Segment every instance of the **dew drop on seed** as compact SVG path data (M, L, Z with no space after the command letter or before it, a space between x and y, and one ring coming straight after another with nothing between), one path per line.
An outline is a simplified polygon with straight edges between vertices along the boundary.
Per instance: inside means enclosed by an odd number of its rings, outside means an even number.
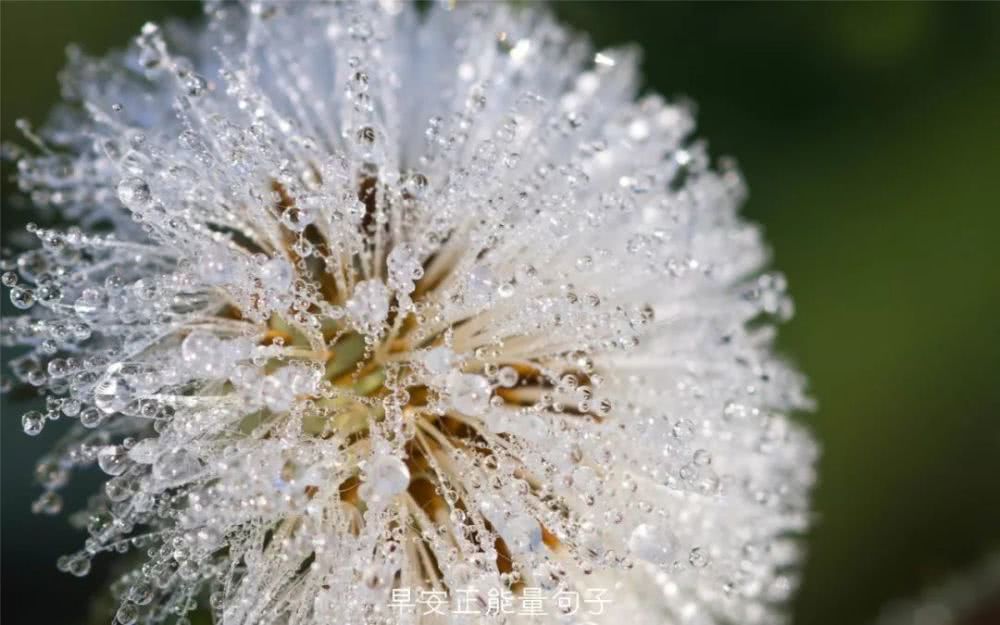
M695 547L690 551L689 558L689 563L696 568L703 568L707 566L709 562L709 558L703 549L699 547Z
M43 414L37 411L29 411L22 416L22 426L25 433L32 436L38 435L42 430L44 426L45 418Z
M123 205L131 209L142 209L149 205L152 199L151 192L145 180L141 178L133 176L124 179L118 184L117 189L118 197Z
M106 414L111 414L122 411L135 397L137 390L124 372L122 363L115 363L108 367L104 375L94 388L94 400L96 407Z
M538 521L526 514L519 514L502 524L501 534L506 544L516 553L535 551L542 546L542 532Z
M670 531L651 524L644 523L637 526L632 532L628 541L629 551L637 558L662 566L669 564L673 558L676 547L676 539Z
M119 625L134 625L137 621L139 616L137 607L133 604L125 601L117 610L115 619Z
M410 473L405 463L399 457L392 455L385 455L373 461L367 468L365 482L369 494L380 501L384 501L402 492L408 487L410 479Z
M15 308L24 310L29 308L34 304L35 300L34 293L30 290L19 286L15 286L10 291L10 299Z
M455 371L449 376L447 388L454 408L464 414L471 416L481 415L487 408L491 390L490 384L484 377L474 374L466 374Z
M482 307L488 305L493 301L496 290L497 281L492 272L487 266L477 266L470 271L465 281L463 293L464 300L467 305L474 307Z
M115 445L109 445L102 448L98 453L97 459L99 467L106 473L113 476L121 475L126 469L128 465L127 452L123 447Z
M90 407L81 411L79 416L81 425L87 428L93 428L98 426L104 419L104 414L98 408Z

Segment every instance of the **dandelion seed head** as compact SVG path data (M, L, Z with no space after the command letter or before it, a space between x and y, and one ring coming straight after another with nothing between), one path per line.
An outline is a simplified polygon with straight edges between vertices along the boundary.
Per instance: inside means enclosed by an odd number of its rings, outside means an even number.
M745 185L731 164L713 167L686 104L638 94L637 54L631 48L596 51L541 12L494 5L418 8L405 4L254 3L208 5L203 25L145 25L129 49L95 60L73 50L61 81L66 101L17 166L21 190L74 225L62 230L32 227L40 246L5 261L3 282L21 315L4 321L4 346L27 348L11 364L17 379L46 395L46 409L23 415L24 432L36 435L55 419L73 420L64 437L38 464L39 513L58 513L70 471L96 464L108 476L102 492L71 519L90 533L84 548L59 560L60 569L83 576L98 553L136 550L146 559L115 582L119 624L171 622L201 603L220 624L480 622L458 614L428 617L389 610L391 590L485 588L571 590L604 583L613 590L615 616L643 623L774 623L794 582L795 535L806 527L815 446L786 415L808 405L801 376L772 353L773 323L792 314L783 277L761 271L767 259L759 230L737 216Z

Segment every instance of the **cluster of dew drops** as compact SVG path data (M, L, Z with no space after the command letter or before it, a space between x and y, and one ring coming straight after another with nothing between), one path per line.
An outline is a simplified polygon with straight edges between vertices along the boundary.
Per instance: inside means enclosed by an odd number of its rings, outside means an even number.
M168 520L186 505L182 494L165 494L150 502L127 471L145 447L130 434L117 442L111 414L146 419L156 430L170 426L176 407L144 396L144 390L182 384L188 379L179 370L119 362L116 353L85 348L95 332L87 320L125 328L143 320L155 325L175 313L172 300L187 291L193 274L206 285L253 283L241 292L248 320L265 323L275 310L289 310L303 326L317 326L310 309L349 324L365 337L367 354L377 348L392 305L417 317L421 328L449 325L448 305L483 311L500 302L511 302L541 280L538 267L524 261L505 279L483 266L471 267L451 297L424 311L412 297L425 269L415 249L399 244L386 254L386 277L358 281L341 307L324 300L316 286L295 277L305 264L260 254L242 264L222 250L207 249L199 261L164 277L156 254L128 239L71 228L61 232L28 225L42 247L2 261L0 278L15 308L28 311L39 304L55 314L22 316L4 321L4 348L32 342L37 349L10 362L16 379L47 391L45 409L26 412L20 421L26 434L39 435L49 420L74 419L88 432L72 444L58 445L38 463L35 476L45 491L34 504L35 511L53 515L62 509L59 491L67 482L70 468L96 463L110 478L103 491L113 506L127 500L145 513L131 516L86 508L76 518L91 534L83 551L60 559L58 567L75 575L87 574L92 556L103 550L147 549L152 560L116 582L116 595L125 598L116 618L121 625L132 625L157 593L151 582L175 574L190 584L161 609L183 615L194 607L196 581L225 575L196 559L200 545L215 543L219 536L127 536L141 521ZM583 349L566 349L565 366L581 375L554 371L548 391L515 423L489 424L518 436L553 476L545 446L554 431L538 421L536 412L591 414L602 420L622 411L640 412L626 393L607 391L590 351L630 351L655 319L652 305L618 304L584 282L575 285L562 274L553 302L536 323L544 329L551 319L603 338ZM252 372L290 348L279 339L265 347L243 337L222 339L209 333L190 332L180 346L181 362L195 378L230 381L239 392L274 411L293 410L296 396L322 396L330 390L310 366L295 362L269 377ZM505 408L499 389L515 389L521 380L515 367L494 363L502 353L502 340L474 349L469 360L484 363L478 373L456 373L455 353L443 348L419 354L420 368L451 403L430 408L470 415ZM645 430L677 459L657 473L661 484L707 498L718 496L723 486L711 451L702 446L704 424L673 414ZM694 571L709 568L719 549L672 534L663 519L623 524L620 509L587 514L627 528L618 541L630 555L660 567ZM570 467L564 479L590 510L600 508L602 492L637 493L640 487L627 471L617 473L615 486L581 461L585 451L610 460L629 456L629 450L608 450L583 428L560 433L579 438L558 461ZM461 175L456 172L450 193L487 182L496 163L517 172L526 156L504 146L519 135L518 124L513 116L501 122L494 138L480 143ZM372 112L370 78L354 56L346 92L358 120L345 132L366 164L376 158L386 131L367 121ZM443 154L459 152L488 102L485 89L471 88L457 123L435 115L428 122L423 138ZM764 274L743 287L729 315L742 319L762 314L785 318L792 312L779 274ZM136 174L122 177L113 192L146 231L170 231L175 218L158 205L149 181ZM734 424L760 423L756 453L769 453L788 441L788 423L739 398L729 400L710 418ZM637 258L655 257L663 234L628 236L625 261L602 249L578 253L568 274L585 279L599 268L631 269ZM387 455L366 468L367 494L377 499L402 493L410 481L409 471L396 455ZM635 201L665 180L637 175L620 177L617 192L600 197L598 215L635 213ZM529 552L540 548L541 522L523 512L489 519L512 547ZM300 259L321 255L303 233L318 218L306 199L280 215L281 227L296 234L292 249ZM692 257L659 258L654 272L626 276L633 280L698 279L709 272ZM540 163L531 175L535 191L556 183L576 189L588 177L577 162L557 167ZM62 188L67 177L85 178L84 167L53 158L48 170L25 159L21 176ZM651 501L628 506L636 519L651 519L670 506L678 506L678 517L717 514L713 510L647 494ZM181 58L168 60L187 98L203 98L210 83ZM198 458L178 448L156 465L169 467L163 479L182 482L201 468ZM414 202L427 195L431 182L424 173L408 172L383 181L396 183L400 197ZM140 35L140 65L151 70L168 62L153 28ZM671 171L705 168L701 147L678 149L668 158ZM584 521L580 538L568 538L581 553L605 554L595 522ZM127 260L134 266L129 276L112 270L98 282L79 272L80 265ZM571 136L588 121L583 113L572 109L552 125L561 137ZM342 225L358 226L366 209L356 198L335 215ZM782 496L778 489L747 485L762 508ZM184 133L179 142L199 158L210 159L196 133ZM649 440L636 442L635 464L642 471L659 459L644 456ZM364 21L350 25L350 36L363 44L373 36ZM516 102L521 112L542 110L541 98L527 94ZM766 560L758 543L747 541L743 562ZM640 115L626 132L645 139L649 124ZM395 381L390 395L397 404L406 404L406 384ZM552 210L547 216L564 234L579 224L554 223L565 217ZM58 191L34 199L57 205L67 200ZM223 610L223 594L216 588L209 599L214 609ZM512 58L526 53L522 43L512 43L506 51ZM80 199L100 200L84 184L79 187ZM515 508L493 497L481 507ZM632 563L627 556L608 556L606 562ZM615 63L609 56L597 54L597 66ZM132 148L141 148L146 139L132 135ZM517 209L525 210L528 199L516 198ZM600 230L601 218L593 217L592 231ZM315 148L298 136L298 148ZM430 168L434 162L423 156L420 165ZM737 185L724 176L718 186ZM490 468L489 458L476 466Z

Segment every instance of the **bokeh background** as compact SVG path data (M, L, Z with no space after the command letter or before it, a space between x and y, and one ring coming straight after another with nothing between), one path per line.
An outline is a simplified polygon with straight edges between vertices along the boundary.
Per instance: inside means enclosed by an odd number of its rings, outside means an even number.
M870 623L886 603L971 566L1000 545L1000 75L1000 3L723 4L559 2L553 9L578 30L587 31L599 46L633 41L644 48L646 88L671 96L686 95L698 102L700 131L716 154L736 156L752 187L746 214L765 225L777 266L787 274L797 303L796 317L782 329L780 345L810 376L818 411L801 416L824 446L803 586L791 608L795 625L846 625ZM23 436L18 419L26 404L5 398L2 421L2 620L6 625L83 623L107 572L106 564L81 581L55 571L55 557L76 548L83 537L68 529L64 518L31 516L33 461L49 442ZM5 2L0 3L1 138L23 143L13 125L20 116L40 123L59 94L55 77L69 41L95 54L124 43L145 21L200 14L198 5L182 2ZM10 164L3 166L4 240L33 215L11 201ZM999 601L966 623L1000 624Z

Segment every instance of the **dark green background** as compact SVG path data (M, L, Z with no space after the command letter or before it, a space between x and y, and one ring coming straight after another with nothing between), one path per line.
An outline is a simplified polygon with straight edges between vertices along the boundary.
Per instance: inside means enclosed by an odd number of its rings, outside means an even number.
M736 155L751 185L747 215L764 224L779 267L789 278L797 305L797 317L782 330L781 346L809 374L820 409L804 417L824 447L803 587L793 606L796 625L848 625L869 622L888 599L913 594L924 584L971 564L1000 542L1000 347L997 312L1000 301L1000 4L774 4L558 3L555 12L603 45L637 41L644 49L647 87L670 96L684 94L698 101L700 133L710 140L715 154ZM14 141L13 120L22 115L40 123L57 96L56 76L65 44L73 40L95 53L123 43L146 20L199 13L197 6L179 3L2 2L2 137ZM66 529L64 520L30 516L31 464L47 443L20 435L19 407L3 406L3 621L6 625L79 623L105 568L82 581L55 572L54 559L83 539ZM6 204L2 213L7 231L31 216Z

